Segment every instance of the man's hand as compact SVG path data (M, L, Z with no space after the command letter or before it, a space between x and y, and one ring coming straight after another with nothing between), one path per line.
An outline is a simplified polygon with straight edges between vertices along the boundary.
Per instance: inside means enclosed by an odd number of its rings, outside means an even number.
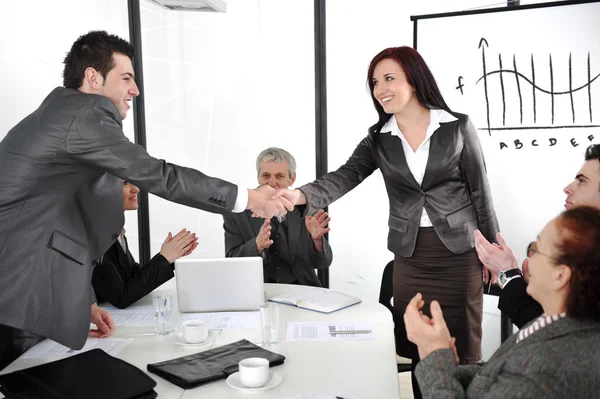
M91 304L91 322L96 325L97 329L90 329L88 336L93 337L104 338L110 336L114 332L115 328L114 322L109 312L99 307L95 304Z
M305 219L305 224L307 229L311 235L315 248L317 252L323 252L323 235L330 231L330 228L327 226L331 219L328 215L328 213L323 210L319 210L314 216L307 216Z
M160 253L166 258L169 263L171 263L183 256L189 255L198 245L198 239L195 234L188 231L184 228L173 237L170 232L161 247Z
M307 203L307 198L301 190L297 189L293 190L287 189L279 189L276 193L275 198L285 197L294 205L302 205Z
M282 196L276 196L276 190L267 185L264 185L254 190L248 190L248 204L247 209L253 210L253 216L258 217L263 217L270 220L273 216L284 215L289 211L294 210L294 205L286 198Z
M424 306L424 302L420 293L416 294L407 306L404 318L408 339L418 346L418 351L421 360L436 350L443 349L452 349L452 342L449 330L446 325L440 305L437 301L432 301L430 306L432 319L423 314L421 310Z
M479 258L483 265L496 277L499 272L518 268L516 255L500 233L497 233L496 237L500 245L492 244L483 236L479 230L474 231L475 247Z
M273 240L270 239L271 231L270 219L266 219L260 229L259 233L256 238L256 245L258 254L261 254L264 250L268 248L273 244Z

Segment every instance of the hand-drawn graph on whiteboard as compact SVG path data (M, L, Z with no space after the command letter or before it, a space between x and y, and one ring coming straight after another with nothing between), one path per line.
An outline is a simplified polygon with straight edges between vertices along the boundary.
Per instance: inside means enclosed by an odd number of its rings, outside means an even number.
M594 105L593 90L600 94L600 68L593 70L592 63L592 55L590 51L583 57L571 53L558 55L552 54L538 54L531 52L527 60L522 55L494 53L493 48L484 37L480 39L478 48L481 53L481 75L475 82L475 86L483 86L483 92L486 108L486 118L487 126L478 128L487 131L490 136L497 132L513 130L562 129L586 129L600 127L600 124L594 124L594 117L598 120L600 115L594 116ZM457 89L463 94L463 77L459 76ZM595 100L600 104L600 96ZM574 57L584 58L575 60Z

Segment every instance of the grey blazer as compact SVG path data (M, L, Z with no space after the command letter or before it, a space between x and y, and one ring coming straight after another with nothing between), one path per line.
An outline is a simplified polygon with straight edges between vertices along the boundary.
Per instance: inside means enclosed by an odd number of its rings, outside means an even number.
M150 157L143 147L131 143L124 135L118 110L110 100L102 96L85 94L73 89L55 88L43 102L39 108L14 127L0 143L0 323L50 338L72 348L80 349L86 340L90 319L92 261L100 257L113 243L123 226L122 179L128 180L142 189L169 200L211 212L226 213L233 208L237 195L237 187L225 181L209 177L195 170L175 165Z
M429 156L422 184L418 184L410 171L404 153L401 139L386 132L370 134L361 141L345 165L300 188L308 199L307 213L311 214L327 206L354 188L378 168L382 171L390 203L388 249L398 256L409 257L414 252L423 206L426 211L439 237L449 250L458 254L474 248L474 230L479 229L489 242L496 242L495 234L499 231L487 177L483 154L477 132L467 115L452 113L459 120L441 124L438 129L431 137Z
M315 273L315 269L330 267L332 260L332 251L327 239L323 238L323 252L316 252L312 239L298 210L294 209L286 215L288 228L288 241L287 254L281 254L291 267L294 274L302 285L322 286ZM255 240L264 222L264 218L253 218L250 211L239 213L232 213L224 214L225 248L227 257L241 257L260 256L257 251Z
M582 321L565 317L537 331L520 342L516 344L517 333L505 341L488 362L481 366L474 365L456 366L451 350L437 350L419 362L416 368L416 376L424 398L557 398L594 398L599 396L600 390L600 323L593 321Z

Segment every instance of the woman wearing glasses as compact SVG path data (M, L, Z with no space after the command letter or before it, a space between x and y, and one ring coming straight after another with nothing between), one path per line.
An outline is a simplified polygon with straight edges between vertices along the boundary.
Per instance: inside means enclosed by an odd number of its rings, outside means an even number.
M404 316L408 338L417 345L421 359L415 371L424 397L505 398L509 397L596 398L600 389L600 288L600 209L584 206L567 210L546 225L529 249L529 283L526 290L541 306L544 313L504 342L484 366L458 366L454 340L447 328L439 304L435 301L431 303L432 319L420 313L423 303L420 293L412 299Z

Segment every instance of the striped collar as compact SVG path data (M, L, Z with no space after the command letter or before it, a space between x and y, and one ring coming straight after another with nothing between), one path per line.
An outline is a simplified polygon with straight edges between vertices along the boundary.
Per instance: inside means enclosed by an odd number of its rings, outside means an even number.
M519 331L516 343L518 343L530 336L537 331L547 326L552 323L557 321L565 317L567 313L563 313L551 315L552 316L546 315L542 315L534 322L529 326Z

